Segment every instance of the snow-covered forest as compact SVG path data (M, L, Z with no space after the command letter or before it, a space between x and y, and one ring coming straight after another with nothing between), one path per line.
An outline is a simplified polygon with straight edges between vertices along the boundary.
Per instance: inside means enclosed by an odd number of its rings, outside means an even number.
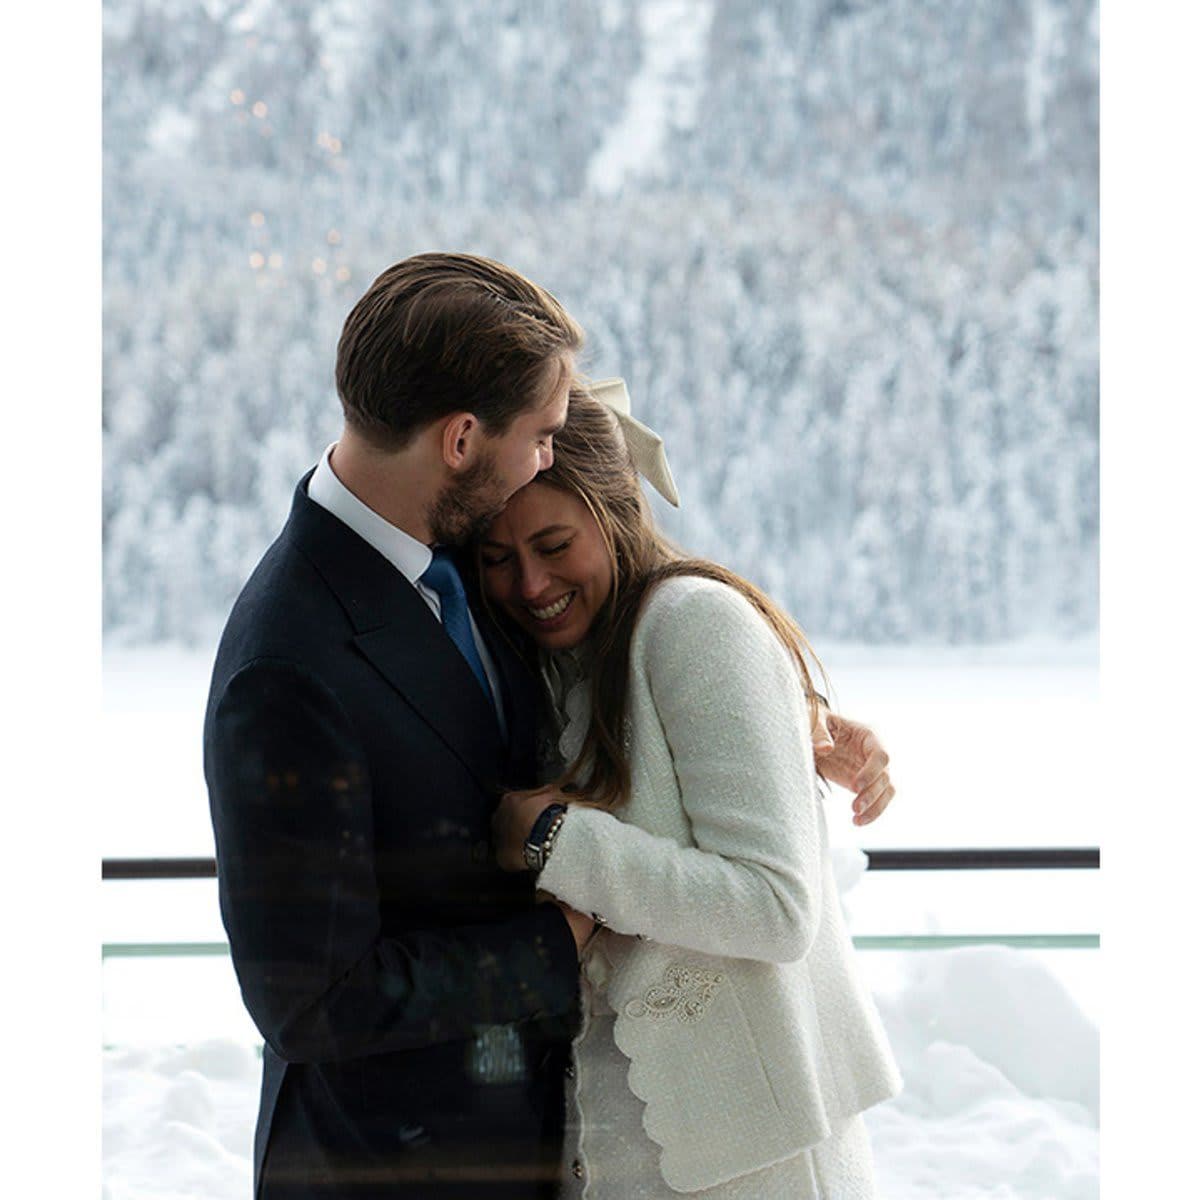
M627 377L637 414L664 434L685 507L662 518L677 541L743 571L781 598L814 636L844 640L969 642L1092 631L1098 610L1097 5L1091 0L575 0L104 0L104 582L106 634L115 641L206 643L287 511L294 482L341 427L331 372L343 317L380 269L417 250L464 249L507 261L549 287L587 328L591 374Z

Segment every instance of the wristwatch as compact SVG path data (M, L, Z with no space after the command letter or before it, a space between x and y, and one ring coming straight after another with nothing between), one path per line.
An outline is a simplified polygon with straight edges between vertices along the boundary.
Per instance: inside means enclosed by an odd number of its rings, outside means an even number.
M525 864L529 870L538 871L543 869L551 852L552 846L567 811L567 806L557 803L552 803L545 808L536 819L523 848Z

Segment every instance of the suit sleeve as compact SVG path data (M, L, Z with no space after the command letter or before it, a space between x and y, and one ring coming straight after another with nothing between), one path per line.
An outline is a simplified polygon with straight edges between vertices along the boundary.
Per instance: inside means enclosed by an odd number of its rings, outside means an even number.
M577 999L578 969L574 939L558 906L543 904L516 918L449 929L414 929L400 937L382 937L374 861L371 784L365 758L349 721L333 693L311 672L294 664L260 658L232 676L211 711L206 736L206 767L216 840L221 908L247 1009L267 1042L284 1060L328 1062L470 1037L477 1026L562 1016L572 1012Z
M672 757L679 795L663 797L662 803L683 804L696 845L683 846L624 821L603 809L572 806L538 885L581 911L601 914L613 930L716 955L782 962L803 959L814 941L820 916L822 834L804 689L792 658L756 611L734 590L714 582L665 596L646 615L634 643L634 667L643 662L658 717Z

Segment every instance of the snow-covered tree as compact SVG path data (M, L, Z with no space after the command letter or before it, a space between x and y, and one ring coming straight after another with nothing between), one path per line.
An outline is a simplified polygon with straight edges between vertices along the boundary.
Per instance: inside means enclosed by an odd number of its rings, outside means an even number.
M135 640L208 640L245 576L285 518L294 482L341 427L332 374L337 335L348 309L380 270L405 255L437 247L500 257L552 288L589 331L591 374L626 376L638 414L664 434L685 504L680 512L657 507L670 534L687 548L726 562L772 590L817 638L976 640L1093 629L1097 615L1098 507L1097 322L1097 51L1094 1L828 0L798 6L788 0L593 0L563 7L548 0L204 0L104 0L104 596L108 634Z

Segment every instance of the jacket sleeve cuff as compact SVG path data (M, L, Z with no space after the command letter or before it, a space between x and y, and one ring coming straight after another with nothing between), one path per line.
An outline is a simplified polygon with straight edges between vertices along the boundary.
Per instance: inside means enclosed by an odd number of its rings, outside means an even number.
M546 865L538 875L537 886L581 912L590 914L599 901L596 888L591 878L598 860L596 844L604 825L615 820L611 813L585 806L571 806L561 825ZM599 920L602 914L593 914Z

